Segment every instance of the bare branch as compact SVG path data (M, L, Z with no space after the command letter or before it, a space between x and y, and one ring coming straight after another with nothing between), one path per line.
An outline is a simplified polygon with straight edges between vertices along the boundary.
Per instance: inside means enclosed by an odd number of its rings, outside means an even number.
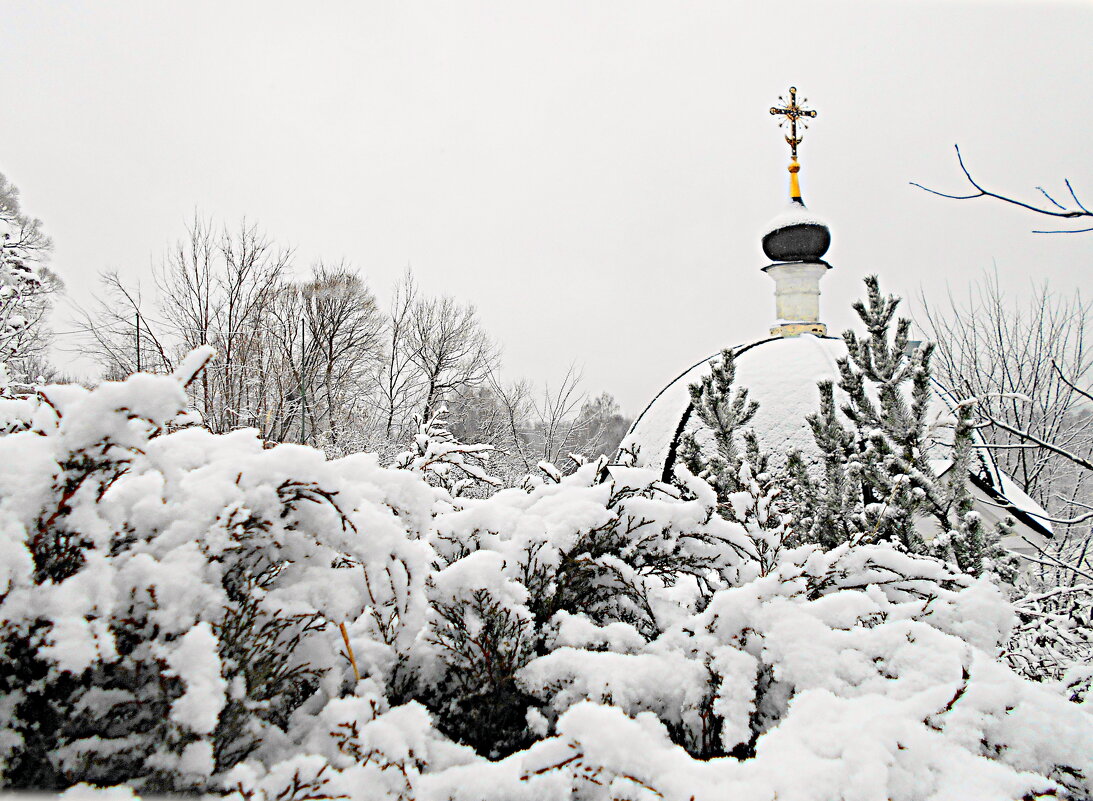
M935 195L951 199L968 200L984 197L989 197L1014 206L1042 215L1059 218L1072 219L1084 217L1093 217L1093 213L1079 201L1068 179L1064 179L1066 186L1077 207L1073 209L1064 206L1057 201L1041 187L1036 187L1055 208L1037 206L987 189L975 180L963 160L959 145L954 145L960 167L967 181L976 191L970 194L960 195L946 193L931 189L916 182L911 182L911 185ZM1033 233L1085 233L1093 231L1093 227L1080 229L1044 230L1034 230Z
M1017 553L1022 559L1046 566L1056 568L1060 568L1074 573L1093 582L1093 574L1085 571L1073 565L1067 563L1052 555L1036 544L1024 537L1021 537L1025 542L1034 548L1043 559L1043 560L1024 554Z
M988 419L991 424L1007 432L1033 443L1051 452L1068 459L1084 469L1093 471L1093 462L1057 446L1038 437L1025 430L1014 427L990 416Z

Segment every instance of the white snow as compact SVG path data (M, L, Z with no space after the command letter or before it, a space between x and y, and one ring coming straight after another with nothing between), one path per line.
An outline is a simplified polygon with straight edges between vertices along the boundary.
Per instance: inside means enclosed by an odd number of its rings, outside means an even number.
M1017 675L998 656L1014 622L1013 607L991 582L953 574L943 563L880 545L785 546L767 563L756 557L764 535L716 515L711 488L683 472L683 488L663 485L656 453L641 452L643 467L582 466L572 475L480 499L458 498L417 469L384 469L372 454L331 461L299 445L265 448L251 430L220 436L198 429L171 430L186 401L177 379L145 376L91 390L49 390L57 412L27 409L38 429L0 436L0 456L21 460L32 487L20 486L14 470L0 470L0 615L4 638L37 635L45 682L68 682L81 713L101 715L134 691L95 685L112 671L141 667L177 686L165 709L161 741L141 744L138 735L80 737L57 747L49 756L71 773L147 744L147 765L266 801L293 796L293 787L354 801L472 799L657 799L711 801L726 799L943 801L950 798L1017 799L1044 793L1088 795L1093 774L1093 718L1087 709ZM313 615L318 623L291 655L322 673L316 689L284 727L251 718L261 735L258 750L223 775L213 776L212 742L227 703L249 689L218 652L228 596L224 575L243 553L277 568L255 597L267 615ZM438 603L461 605L481 593L541 638L509 678L525 693L515 719L528 721L528 746L493 762L442 734L443 703L427 709L428 690L445 677L445 653L436 638ZM804 337L767 343L740 356L739 377L767 407L755 424L765 438L806 445L802 416L815 401L792 390L833 374L838 345ZM557 566L577 562L599 586L627 589L601 609L571 607L535 621L532 594L557 591ZM70 523L86 534L79 563L51 579L35 577L35 534ZM25 726L18 699L0 698L0 763L19 747ZM674 383L632 433L684 413L691 378ZM695 577L665 575L641 565L681 555L709 560L704 596ZM99 790L84 782L71 795L128 799L129 788ZM363 677L353 679L339 629L344 622ZM606 554L588 546L593 531L619 537ZM121 648L123 630L142 632L141 648ZM482 649L480 623L470 621L470 643ZM547 578L541 587L526 578L534 569ZM89 452L102 460L85 476ZM60 479L83 476L75 489Z
M227 701L226 695L227 683L221 676L221 665L217 650L218 641L208 622L203 621L190 628L166 654L166 661L172 675L180 677L185 685L185 693L172 703L170 718L197 734L211 734Z
M768 234L780 229L794 225L810 224L826 226L826 222L802 205L802 204L790 201L783 211L770 220L759 236L764 237Z

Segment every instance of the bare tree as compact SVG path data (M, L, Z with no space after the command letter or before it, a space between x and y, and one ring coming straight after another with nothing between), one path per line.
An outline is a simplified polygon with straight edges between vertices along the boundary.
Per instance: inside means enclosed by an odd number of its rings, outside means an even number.
M409 344L412 361L419 371L422 395L422 418L428 420L441 402L460 393L483 385L499 360L497 349L481 326L474 305L460 304L448 295L437 298L419 298L413 307L409 332Z
M473 305L459 303L449 296L427 297L422 295L409 268L395 286L383 334L383 355L376 369L376 406L379 412L381 436L389 442L403 439L416 429L420 421L430 419L442 403L458 405L460 397L487 384L491 372L499 362L497 349L483 329Z
M268 357L262 324L264 311L279 289L291 259L291 251L278 248L254 226L242 221L234 232L226 228L219 235L219 271L213 278L212 305L215 311L213 339L205 341L218 349L218 361L205 372L218 397L202 412L215 416L206 422L216 431L260 424L264 411L262 402ZM165 294L165 302L172 303L172 295Z
M1035 187L1047 202L1047 206L1028 203L987 189L973 177L965 164L958 145L954 145L959 165L966 180L975 191L961 195L944 193L911 181L912 185L936 195L952 199L969 200L987 197L1045 216L1070 220L1083 219L1093 218L1093 213L1078 197L1068 178L1063 181L1070 198L1063 198L1064 203L1059 202L1056 198L1041 187ZM1093 232L1093 226L1066 229L1034 230L1033 233L1086 233Z
M73 303L76 314L75 324L83 336L80 351L92 356L99 364L106 379L120 379L138 370L163 373L172 372L178 351L168 325L159 319L151 304L145 300L140 283L128 287L115 271L101 273L99 280L100 291L93 296L90 309Z
M184 238L173 247L155 273L156 302L147 304L139 286L129 287L113 272L102 276L102 291L90 310L82 310L78 323L90 348L109 376L124 376L135 370L170 371L182 356L201 344L215 347L217 356L191 389L196 405L210 429L220 432L251 425L260 427L267 416L269 374L281 361L270 345L265 329L267 311L277 295L290 264L291 251L278 247L254 226L242 221L236 229L219 229L196 215Z
M534 411L533 394L531 384L525 378L504 384L496 371L492 371L489 378L489 394L496 402L496 409L499 420L497 425L498 431L495 438L482 440L494 445L504 458L507 469L502 469L510 483L514 483L518 475L525 475L534 469L534 457L531 451L532 441L530 420Z
M936 345L933 362L936 378L960 398L976 398L979 416L991 424L990 445L995 461L1029 494L1050 510L1068 502L1085 489L1085 478L1074 470L1074 463L1014 432L1021 431L1074 453L1087 454L1093 445L1093 428L1082 396L1073 385L1093 379L1093 352L1088 341L1093 331L1093 306L1077 293L1067 296L1052 292L1046 284L1035 287L1027 302L1019 305L1004 295L996 273L987 273L962 302L949 295L943 304L935 304L920 296L920 327Z
M1093 373L1093 357L1088 344L1093 307L1076 293L1068 296L1052 293L1046 285L1037 286L1025 304L1015 304L1001 292L996 274L988 273L962 303L949 296L945 303L934 306L923 298L921 326L936 345L933 362L936 377L961 399L972 399L986 443L998 465L1050 512L1045 522L1054 525L1054 537L1045 545L1031 542L1032 554L1020 554L1027 567L1018 580L1014 605L1019 619L1006 654L1013 668L1034 679L1062 682L1068 695L1077 701L1093 691L1093 674L1081 667L1093 660L1093 622L1090 618L1093 586L1093 399L1089 388Z
M183 354L200 345L212 345L219 355L189 390L208 427L217 432L251 425L268 440L313 443L334 454L373 449L391 457L404 450L409 438L447 406L453 437L462 442L492 446L490 462L504 461L503 470L510 479L534 470L538 462L563 462L572 452L593 455L613 447L621 417L609 395L587 404L578 372L571 367L555 392L548 385L537 400L527 380L504 385L498 378L499 350L483 328L475 307L448 296L430 297L420 291L409 269L395 287L386 315L364 282L347 264L317 265L305 281L290 280L291 255L246 222L229 231L197 216L155 272L155 295L150 299L112 273L102 276L102 292L80 321L87 343L110 377L122 377L136 370L171 371Z
M602 455L612 456L632 423L631 419L624 416L618 403L611 394L604 392L594 398L587 399L582 406L578 418L579 428L583 434L584 442L578 446L579 451L590 458Z
M187 228L187 236L175 243L162 264L154 273L157 287L161 294L160 309L165 320L160 326L170 328L179 342L179 350L185 351L202 344L211 344L218 336L218 319L221 303L217 290L217 276L220 271L217 236L211 222L196 215ZM203 393L209 406L207 382Z
M384 350L376 371L376 406L380 416L382 436L388 441L401 438L410 431L409 424L422 383L413 358L412 336L414 310L417 304L418 291L411 271L407 269L403 277L395 285L383 333Z
M580 387L584 375L572 364L567 370L556 390L552 391L549 384L545 384L540 400L532 404L535 417L532 428L532 442L537 447L539 462L558 466L572 453L578 450L585 438L587 421L580 420L579 412L587 397Z
M313 275L300 289L309 344L316 363L316 386L319 396L313 399L321 432L330 445L337 446L343 429L367 425L361 418L367 410L363 398L370 390L367 381L380 355L383 320L373 295L361 279L345 263L330 268L320 263L313 271Z
M316 430L313 404L309 404L317 366L314 348L308 349L303 302L299 286L285 281L269 298L263 310L261 336L252 353L260 379L255 388L260 395L256 400L256 406L264 411L254 423L266 439L281 442L291 441L306 442L308 433Z
M512 484L519 476L534 472L539 465L549 465L548 470L561 473L576 466L582 458L612 454L631 423L622 415L615 399L608 392L590 400L580 387L582 376L575 366L570 366L556 390L545 384L539 397L526 379L505 383L492 371L487 386L466 395L453 408L453 418L460 421L451 428L461 441L489 443L497 452L493 469Z
M450 433L461 442L489 444L500 450L517 452L521 444L514 442L514 432L522 431L526 418L526 406L521 396L528 382L520 381L505 387L492 374L486 385L467 390L447 403Z
M1035 554L1022 556L1032 567L1022 583L1023 595L1014 601L1018 621L1012 633L1006 656L1015 669L1034 679L1054 682L1071 701L1080 702L1093 698L1093 588L1093 534L1089 521L1093 520L1093 505L1085 491L1084 500L1074 497L1068 499L1072 517L1050 520L1057 525L1057 533L1050 545L1042 546L1029 541ZM1093 478L1093 459L1061 447L1026 430L991 419L991 424L1016 436L1030 446L1044 449L1055 456L1069 461L1084 479ZM1074 384L1053 364L1058 377L1088 404L1093 405L1093 393ZM1084 413L1087 423L1092 413L1088 406Z

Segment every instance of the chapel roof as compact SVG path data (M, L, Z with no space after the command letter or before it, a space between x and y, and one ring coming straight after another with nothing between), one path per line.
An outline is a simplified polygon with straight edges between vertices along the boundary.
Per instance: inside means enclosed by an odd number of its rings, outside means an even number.
M734 347L735 386L747 388L750 399L759 402L758 410L747 427L753 430L762 447L778 459L798 450L806 459L820 457L807 417L819 410L819 381L830 381L836 386L835 404L840 407L848 399L837 389L839 378L838 361L848 354L842 338L805 335L790 337L772 337ZM638 417L620 444L621 450L635 452L635 465L657 471L666 482L672 480L683 434L705 427L693 413L689 387L707 375L721 354L715 354L690 367L660 391ZM1015 516L1031 527L1049 535L1052 527L1043 520L1047 513L997 467L988 449L978 447L973 475L980 490L1004 504L1012 505ZM928 456L939 474L948 468L955 400L936 380L928 416L933 436L933 452Z

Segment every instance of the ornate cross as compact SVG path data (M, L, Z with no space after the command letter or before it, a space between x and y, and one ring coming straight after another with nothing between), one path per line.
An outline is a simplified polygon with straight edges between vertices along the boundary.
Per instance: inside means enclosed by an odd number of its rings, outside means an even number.
M797 89L791 85L789 89L789 99L788 104L783 97L779 95L779 102L783 105L770 108L770 115L781 116L778 127L783 127L788 119L791 133L785 137L791 148L792 160L797 161L797 147L803 137L798 135L797 124L800 119L802 130L807 128L806 118L815 118L818 113L814 110L807 109L797 103L796 95ZM807 98L802 98L801 104L807 103Z

